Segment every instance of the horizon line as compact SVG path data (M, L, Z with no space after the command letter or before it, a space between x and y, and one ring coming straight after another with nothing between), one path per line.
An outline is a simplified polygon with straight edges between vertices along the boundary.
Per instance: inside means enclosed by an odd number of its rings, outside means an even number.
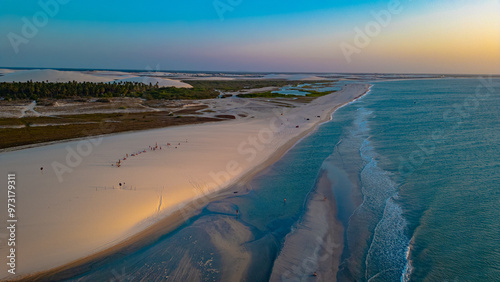
M237 74L332 74L355 75L436 75L459 76L500 76L500 73L479 74L455 73L413 73L403 72L399 73L395 72L327 72L322 71L316 72L307 71L303 72L291 71L245 71L237 70L239 71L219 70L170 70L164 69L158 70L154 70L126 68L80 68L76 67L74 68L64 67L60 68L56 67L16 67L0 66L0 69L32 70L39 69L48 69L66 71L118 71L141 72L161 72L184 73L182 72L191 73L214 73Z

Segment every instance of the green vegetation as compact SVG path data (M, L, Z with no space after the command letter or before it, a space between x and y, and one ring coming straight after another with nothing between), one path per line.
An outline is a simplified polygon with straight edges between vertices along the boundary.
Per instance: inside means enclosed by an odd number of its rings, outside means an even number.
M301 90L301 91L310 93L304 96L302 95L287 95L278 93L274 93L270 91L261 93L257 93L245 94L237 95L238 97L243 98L289 98L294 97L292 98L303 97L319 97L327 95L332 93L336 91L328 92L322 92L310 90Z
M0 126L26 126L21 128L0 128L0 149L17 146L25 145L83 137L137 130L141 130L179 125L201 123L209 121L220 121L220 118L213 118L186 116L173 116L166 112L149 112L145 113L114 113L106 114L102 113L75 115L71 115L60 117L38 117L16 118L0 118ZM40 126L29 126L35 124L58 124L60 125Z
M165 88L151 89L150 91L146 92L147 93L141 97L148 99L159 99L176 100L180 99L187 100L212 99L217 97L221 94L214 89L196 88L183 88L167 87Z
M224 91L236 91L246 89L258 88L269 87L281 87L289 85L293 85L295 86L304 83L303 81L277 80L267 80L256 79L252 80L188 80L182 81L191 85L195 88L210 89L216 89ZM308 81L308 83L315 83L320 81Z
M45 116L37 117L9 118L0 118L0 149L17 146L104 134L134 130L140 130L186 124L199 123L224 119L235 119L232 115L220 115L215 118L208 118L185 115L195 115L201 112L215 112L204 105L200 105L166 112L126 113L109 113L81 114L52 117ZM240 90L267 87L278 87L301 84L301 81L273 80L264 80L198 81L188 81L194 88L179 88L171 87L161 88L156 85L129 82L123 83L79 83L75 82L63 83L33 82L15 83L0 83L0 96L10 100L38 100L38 106L54 106L56 99L70 99L80 102L86 102L91 98L95 98L96 102L104 104L98 108L121 109L127 109L131 105L115 104L111 98L116 97L137 97L154 101L155 100L199 99L218 98L221 91L236 91ZM305 96L284 95L270 92L246 94L238 96L244 98L294 98L294 101L306 103L312 101L317 97L329 94L329 92L319 92L308 89L303 90L309 93ZM291 107L287 104L279 104L284 107Z
M99 98L98 102L110 102L105 98L120 97L139 97L149 99L204 99L217 97L219 93L213 89L201 88L181 88L169 87L161 88L156 85L129 82L113 83L93 83L89 82L79 83L75 82L61 83L33 82L26 82L0 83L0 95L8 100L25 99L37 100L40 99L62 99L79 97L84 98L96 97Z
M104 98L130 96L140 96L145 92L156 88L156 86L128 82L126 83L113 84L109 83L92 83L88 82L82 83L73 82L65 83L32 82L25 82L0 83L0 94L7 99L29 99L36 100L44 98L60 99L78 97L93 97ZM99 102L106 102L106 99L99 99Z
M32 82L33 81L26 82L0 83L0 95L8 100L25 99L37 100L41 99L98 98L97 102L106 103L110 102L109 98L116 97L135 97L144 98L149 100L156 99L176 100L181 99L187 100L192 99L209 99L218 97L221 91L236 91L246 89L269 87L281 87L289 85L300 85L303 81L273 80L190 80L185 82L190 84L194 87L192 88L160 87L156 85L133 82L107 83L95 83L89 82L79 83L75 81L66 83ZM247 98L258 97L290 97L290 95L282 95L265 92L260 94L250 94L242 96ZM326 94L311 90L304 90L310 93L311 97L318 97Z
M229 91L234 91L252 88L271 87L280 87L288 85L299 85L301 81L274 80L226 80L222 81L198 80L185 81L193 86L193 88L160 87L156 85L133 82L107 83L96 83L88 82L80 83L76 82L60 83L38 82L26 82L0 83L0 95L8 100L25 99L37 100L42 99L91 98L89 97L100 98L96 101L105 103L109 102L108 98L117 97L138 97L148 99L165 99L169 100L184 99L207 99L219 97L220 93L216 90Z

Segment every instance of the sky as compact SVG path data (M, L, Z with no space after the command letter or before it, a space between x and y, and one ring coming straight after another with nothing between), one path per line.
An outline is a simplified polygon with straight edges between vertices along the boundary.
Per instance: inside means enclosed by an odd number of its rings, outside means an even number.
M111 69L276 72L328 72L500 74L500 0L392 0L388 1L270 0L155 0L147 1L45 0L35 1L1 0L0 5L0 67L81 68Z

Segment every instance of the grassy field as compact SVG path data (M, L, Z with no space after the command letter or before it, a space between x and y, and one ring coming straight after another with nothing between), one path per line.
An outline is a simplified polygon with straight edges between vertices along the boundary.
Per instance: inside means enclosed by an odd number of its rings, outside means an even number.
M0 126L22 125L26 126L22 128L0 128L0 149L18 146L83 137L93 136L120 132L160 128L178 125L201 123L211 121L220 121L224 119L214 118L172 115L167 112L147 112L145 113L133 113L125 114L121 113L105 114L90 114L67 116L63 118L44 117L22 118L8 118L0 119ZM34 124L63 124L66 123L72 123L73 124L44 126L31 126Z
M300 81L278 80L186 80L185 82L193 86L193 88L159 87L155 85L149 85L141 83L132 83L130 82L118 84L112 83L94 83L86 82L80 83L74 82L62 83L40 82L30 82L0 83L0 96L8 100L30 99L30 100L53 99L66 99L74 97L87 98L96 97L105 102L106 98L119 97L128 97L143 98L148 100L155 99L177 100L206 99L216 98L220 93L216 90L227 91L236 91L246 89L268 87L280 87L290 85L296 85L304 83Z
M177 105L178 108L171 113L167 111L131 113L101 113L68 115L14 118L0 118L0 149L12 147L113 133L166 127L170 126L234 119L234 115L220 115L214 118L191 116L203 112L207 113L214 112L205 105L200 105L184 108ZM73 101L86 103L90 96L101 97L96 101L101 102L98 110L113 109L126 109L131 107L140 108L144 106L123 101L119 103L111 102L112 97L119 96L142 97L145 104L154 107L169 108L180 99L204 99L218 97L220 91L234 91L267 87L279 87L303 84L303 81L271 80L189 80L184 82L191 84L193 88L188 89L171 87L163 88L138 84L115 85L88 83L34 83L0 84L14 94L10 96L14 100L3 106L15 106L14 104L34 95L39 101L39 105L51 105L58 101L57 95L72 96ZM284 95L276 93L268 92L237 95L242 98L269 98L292 99L297 102L307 103L318 97L332 93L330 92L318 92L307 88L303 91L310 93L305 96ZM60 92L64 90L64 95L50 93L55 89ZM272 101L283 107L291 107L287 104L281 104L277 101ZM134 90L125 94L121 93L130 89ZM15 91L29 91L20 93ZM314 80L307 83L315 83ZM92 95L95 91L98 95Z
M193 86L193 88L206 89L216 89L224 91L236 91L246 89L258 88L269 87L281 87L291 85L296 86L305 82L303 81L279 80L186 80L182 81L189 84ZM325 81L308 81L308 83L316 83L323 82Z

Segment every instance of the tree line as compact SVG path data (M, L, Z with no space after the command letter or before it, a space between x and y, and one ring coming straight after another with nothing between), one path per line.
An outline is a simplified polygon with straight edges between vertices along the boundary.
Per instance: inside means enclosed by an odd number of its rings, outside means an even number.
M189 88L161 87L156 85L133 82L105 83L85 82L75 82L77 81L63 83L43 82L37 82L30 81L24 82L0 83L0 96L7 100L26 99L36 100L45 99L90 98L88 97L101 98L124 97L139 97L147 99L204 99L217 97L219 93L213 89L209 89L202 87Z

